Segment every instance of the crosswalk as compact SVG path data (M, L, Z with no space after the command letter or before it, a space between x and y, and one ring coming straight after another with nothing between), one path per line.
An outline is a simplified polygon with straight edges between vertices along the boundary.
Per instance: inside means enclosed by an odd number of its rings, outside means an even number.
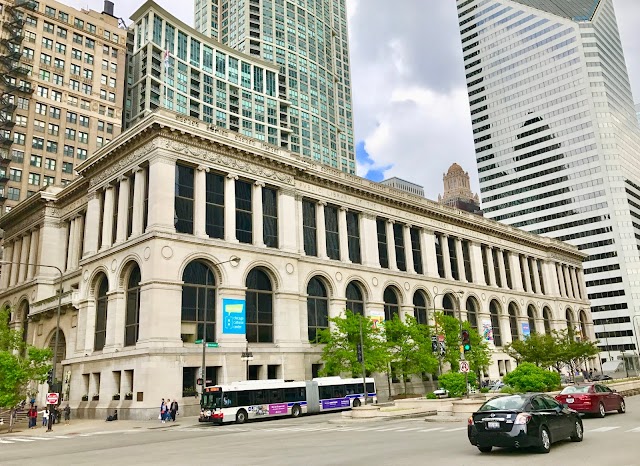
M16 436L12 435L0 436L0 445L19 444L24 444L25 446L34 442L44 442L69 439L75 438L90 437L109 434L118 434L140 432L140 430L117 430L115 431L105 431L82 433L76 433L64 435L30 436L32 435Z

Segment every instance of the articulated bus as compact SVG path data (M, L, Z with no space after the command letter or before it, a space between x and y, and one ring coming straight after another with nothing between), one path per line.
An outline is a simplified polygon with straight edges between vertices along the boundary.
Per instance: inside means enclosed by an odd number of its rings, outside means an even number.
M338 377L324 377L306 381L264 380L234 382L230 384L206 387L201 400L200 422L212 422L218 424L234 422L241 424L251 419L265 419L286 416L297 417L301 415L348 409L359 406L365 402L365 388L361 378L345 379ZM366 378L367 394L372 403L376 403L377 399L375 383L373 378Z

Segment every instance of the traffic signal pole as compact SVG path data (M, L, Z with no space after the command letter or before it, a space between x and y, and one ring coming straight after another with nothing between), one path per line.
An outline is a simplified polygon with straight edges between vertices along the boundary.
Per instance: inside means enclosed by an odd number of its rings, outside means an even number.
M458 306L460 335L461 343L459 347L460 353L460 361L466 361L464 349L463 333L462 316L461 307L460 302ZM469 394L468 391L468 372L464 372L465 376L465 396L467 399Z
M365 356L364 358L364 345L363 334L362 323L363 317L361 316L359 320L360 324L360 350L358 353L358 359L361 359L362 368L363 388L364 389L365 405L368 403L368 393L366 381Z

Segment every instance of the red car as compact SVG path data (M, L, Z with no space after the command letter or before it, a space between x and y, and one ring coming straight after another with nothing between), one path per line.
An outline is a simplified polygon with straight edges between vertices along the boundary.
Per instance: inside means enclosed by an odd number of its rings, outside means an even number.
M607 387L597 383L591 383L589 384L579 384L565 387L560 394L555 397L557 401L580 413L587 413L596 414L600 417L604 417L607 411L618 411L618 413L625 413L626 409L625 402L623 396Z

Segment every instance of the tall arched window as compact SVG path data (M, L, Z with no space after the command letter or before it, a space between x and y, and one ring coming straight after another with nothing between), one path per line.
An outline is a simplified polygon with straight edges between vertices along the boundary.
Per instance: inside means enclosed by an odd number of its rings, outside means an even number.
M329 316L328 311L329 302L326 288L319 278L315 277L309 281L307 288L307 305L308 327L308 333L309 341L313 342L317 342L318 332L319 330L328 328L329 323L328 320Z
M508 311L510 328L511 337L512 341L516 341L516 340L520 339L518 328L518 318L517 320L518 310L516 304L512 302L509 305Z
M573 338L575 333L575 322L573 314L573 313L569 307L566 311L566 320L568 332L569 336Z
M213 271L208 264L200 260L196 260L188 264L183 273L182 302L181 318L183 323L191 324L192 328L195 327L195 335L192 333L186 335L193 335L193 337L187 337L187 341L196 340L202 340L204 336L206 342L214 342L216 338L215 326L216 322L215 303L216 283Z
M359 314L364 316L364 303L363 294L360 285L353 281L347 285L346 292L346 308L355 314Z
M423 291L418 290L414 293L413 300L414 311L414 315L416 319L419 324L428 325L428 318L427 301L425 295Z
M493 337L494 345L498 347L502 346L501 335L500 323L499 316L499 305L496 300L492 300L490 304L490 315Z
M103 273L97 282L96 305L95 332L94 335L94 351L102 350L104 348L106 340L107 314L107 309L108 299L107 294L109 286L107 278Z
M442 306L444 314L451 317L456 317L455 314L455 306L454 301L451 295L450 294L446 294L443 298L442 302Z
M140 290L141 274L138 265L135 265L130 272L127 284L126 295L125 339L125 346L134 346L138 340L139 332L140 298Z
M543 310L543 318L545 333L550 335L552 330L551 325L551 312L549 308L545 307Z
M589 340L589 336L587 330L587 318L586 314L584 310L580 310L579 317L580 326L581 332L581 338L584 342L585 341Z
M247 292L246 297L247 314L246 333L247 341L254 343L273 343L273 294L271 281L267 274L260 269L253 269L248 275L246 281Z
M384 300L384 306L385 320L392 320L394 316L399 316L399 302L397 293L393 287L387 287L384 292L383 298Z
M534 306L529 304L527 314L530 334L535 334L536 332L536 323L535 319L536 315Z
M471 327L472 328L477 330L477 315L479 306L476 299L473 297L469 297L466 302L467 319Z
M22 330L22 339L26 344L28 337L28 328L29 318L28 320L29 312L29 303L25 300L20 306L20 314Z

